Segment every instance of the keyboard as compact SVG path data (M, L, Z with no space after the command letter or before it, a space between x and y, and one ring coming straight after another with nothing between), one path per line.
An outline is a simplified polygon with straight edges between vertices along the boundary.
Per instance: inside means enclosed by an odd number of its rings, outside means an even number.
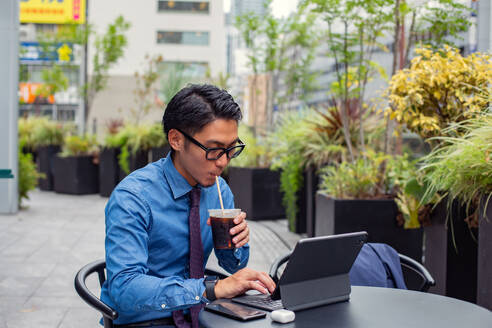
M277 300L272 299L270 295L260 294L262 295L249 295L233 298L232 297L232 301L238 303L265 310L272 311L284 308L281 299Z

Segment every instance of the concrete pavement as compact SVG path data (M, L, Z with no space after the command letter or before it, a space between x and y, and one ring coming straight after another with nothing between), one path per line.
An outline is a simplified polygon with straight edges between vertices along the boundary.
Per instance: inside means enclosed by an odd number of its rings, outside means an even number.
M73 280L77 271L84 265L96 259L104 258L104 209L107 199L96 195L74 196L36 190L30 194L31 199L24 204L28 207L15 215L0 215L0 328L38 328L99 327L98 322L100 315L81 300L74 290ZM286 219L277 221L249 221L251 232L251 253L249 267L258 270L267 271L273 259L289 250L301 236L288 232ZM99 290L96 276L88 280L88 284L98 296ZM212 256L209 261L208 267L217 268L216 259Z

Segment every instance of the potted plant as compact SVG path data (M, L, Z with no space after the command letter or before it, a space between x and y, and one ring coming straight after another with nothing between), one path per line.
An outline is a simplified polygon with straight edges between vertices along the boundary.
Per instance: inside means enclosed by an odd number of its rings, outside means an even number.
M428 190L432 192L440 192L446 197L447 202L440 205L447 210L448 216L441 215L439 225L447 224L449 228L445 231L435 228L428 231L429 262L428 266L444 278L446 285L439 286L442 293L470 301L475 301L475 296L478 304L492 310L492 270L490 266L492 259L492 244L488 239L492 230L492 205L490 201L492 194L492 163L489 156L492 151L492 113L488 112L469 120L451 126L446 130L447 134L463 134L459 137L437 137L440 144L431 154L424 158L422 170L426 173L425 177L429 185ZM448 242L443 245L435 245L436 241L447 237ZM461 211L460 216L453 215L457 208ZM434 261L439 261L440 266L435 265Z
M31 138L32 144L37 154L37 163L38 171L44 175L39 180L39 188L42 190L53 190L53 183L52 162L54 155L59 152L63 143L64 130L62 125L60 123L52 121L45 117L38 117L32 125Z
M119 136L124 142L121 148L121 152L118 157L118 162L121 169L120 172L120 181L127 175L135 170L145 166L149 163L149 151L152 145L153 138L151 132L152 128L151 125L145 124L140 124L136 125L132 124L127 124L118 132Z
M18 130L19 144L23 144L21 151L25 154L31 154L32 159L35 164L36 162L36 153L33 142L32 137L32 133L34 126L36 122L36 118L31 116L29 117L23 117L19 118L18 123Z
M107 133L104 139L103 146L99 154L99 194L104 197L109 197L111 193L120 180L120 168L118 162L118 157L121 152L121 148L126 141L118 132L123 125L123 121L119 120L110 120L107 125Z
M433 148L433 152L424 162L426 169L425 174L427 182L432 187L429 192L447 195L448 188L438 181L444 177L430 173L438 154L441 145L455 138L460 139L466 131L461 125L449 129L450 125L480 116L487 107L491 99L483 94L482 90L488 90L492 79L492 72L490 68L490 55L477 53L464 57L460 55L459 50L447 46L437 51L433 51L426 47L415 50L418 56L412 60L409 68L400 71L392 77L388 91L391 108L385 113L413 132L421 136ZM425 263L438 282L430 291L474 302L476 298L476 273L477 249L472 230L464 220L468 217L466 207L459 204L454 197L447 197L448 202L434 205L429 225L425 226ZM445 162L450 164L459 165L459 163ZM436 186L443 189L437 191Z
M307 229L307 225L306 196L307 192L304 182L304 159L302 154L307 136L312 127L307 118L312 116L314 112L308 108L302 111L292 111L284 112L279 115L278 121L272 132L268 135L268 141L271 146L272 160L272 170L280 170L280 190L282 194L282 203L285 208L285 215L289 223L289 230L298 233L306 233Z
M299 112L287 112L280 115L279 122L271 136L274 168L281 168L281 187L284 194L284 204L286 208L291 230L313 236L316 217L316 208L315 201L320 179L319 169L331 163L337 163L347 159L348 155L343 129L341 108L335 104L322 108L307 108ZM377 118L371 113L375 112L365 107L362 112L356 100L350 101L348 114L352 144L356 144L361 135L359 128L363 129L363 140L376 146L382 130ZM359 124L364 119L364 125Z
M422 229L412 227L411 222L404 223L397 220L399 212L395 199L395 192L398 188L395 169L402 166L396 163L407 161L406 157L399 157L392 159L389 155L369 151L354 162L346 161L325 167L322 175L320 188L316 196L316 216L315 235L319 236L359 231L367 231L369 235L369 241L389 244L399 252L421 262L422 254ZM386 169L382 170L385 165Z
M157 123L152 125L149 131L150 147L150 151L149 158L150 162L154 162L162 158L166 157L168 153L171 149L168 143L161 124Z
M268 148L266 140L254 137L252 129L242 124L239 128L239 137L246 145L241 155L236 158L232 159L228 171L228 183L234 195L236 206L248 213L249 220L256 220L279 219L285 217L285 211L282 205L282 196L280 192L280 181L279 172L270 170L269 166L270 162L268 155Z
M86 136L81 137L74 135L68 135L65 139L63 151L54 157L53 164L54 186L54 192L72 194L90 194L99 192L98 172L98 168L95 162L94 154L96 151L96 141L94 137Z

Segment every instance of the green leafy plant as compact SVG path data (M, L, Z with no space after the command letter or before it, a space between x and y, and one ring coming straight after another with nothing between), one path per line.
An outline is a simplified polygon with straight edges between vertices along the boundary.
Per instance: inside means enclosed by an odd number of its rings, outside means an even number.
M24 148L25 147L30 149L34 149L34 144L32 138L32 132L36 123L36 118L32 116L28 117L23 117L19 118L18 123L18 130L19 144L22 144Z
M109 75L108 76L109 69L115 65L124 54L124 49L127 44L127 38L125 34L132 25L122 17L124 16L118 16L113 23L108 25L104 34L94 34L94 51L92 59L92 72L89 73L90 79L86 85L84 85L83 92L86 99L87 107L85 114L85 119L87 120L95 98L98 93L106 88Z
M453 124L446 129L445 134L452 134L458 130L463 132L463 137L436 137L441 144L422 160L423 165L421 169L425 174L425 180L428 184L427 193L441 193L443 197L447 196L449 208L455 199L465 205L469 215L466 220L470 226L477 226L479 214L479 201L484 195L487 203L492 196L492 162L489 157L492 152L492 112L488 112L468 120Z
M315 80L318 72L311 70L311 65L315 58L315 52L318 44L319 34L314 25L315 17L302 9L298 10L288 18L276 18L273 14L271 8L271 0L263 3L265 9L261 15L249 12L237 17L235 24L248 50L248 65L253 73L249 81L248 90L249 105L252 111L265 111L265 122L259 121L257 115L252 116L252 124L255 136L257 128L260 132L267 130L273 122L273 106L283 104L287 101L306 101L308 92L317 88ZM281 82L285 83L286 87L285 94L280 91ZM260 95L266 99L265 105L261 104ZM265 87L259 87L264 84L265 82Z
M64 134L66 130L61 123L56 122L51 120L46 117L39 117L35 118L31 118L28 124L31 129L32 127L29 138L32 145L35 148L43 146L56 145L62 145L63 143Z
M128 160L131 154L135 154L138 150L147 151L154 147L159 147L166 144L166 139L160 124L148 125L150 124L141 124L137 125L131 124L126 124L113 138L114 141L121 144L121 152L118 158L118 161L121 169L128 174L130 171Z
M281 169L280 178L280 187L283 194L283 203L286 209L286 215L291 229L293 231L298 210L297 203L297 193L303 184L303 173L306 161L303 155L308 134L312 132L313 127L311 122L308 118L314 117L315 112L309 109L300 112L294 111L290 111L282 113L274 130L268 137L268 141L271 146L272 164L272 169Z
M351 162L355 160L356 156L350 132L350 124L349 113L351 100L355 99L361 114L367 83L376 76L381 75L384 79L386 74L379 64L372 60L374 53L379 50L388 51L385 46L378 42L388 28L393 16L389 9L393 0L366 1L354 0L302 0L301 6L310 10L318 15L326 25L326 34L327 56L334 59L335 74L336 80L332 84L330 90L336 105L339 109L342 126L342 130ZM364 130L361 119L360 122L358 145L362 153L365 151L365 141Z
M425 181L423 173L418 170L418 160L409 160L409 154L401 156L394 156L389 159L388 170L386 171L389 190L394 191L391 193L396 194L395 201L399 209L399 213L396 220L406 228L418 228L422 225L428 225L432 208L435 203L439 201L437 193L427 193L428 185Z
M22 149L25 145L24 141L19 141L18 163L19 167L18 172L18 197L19 207L22 208L22 203L24 199L29 199L28 191L35 189L38 183L38 179L44 177L45 175L37 171L35 163L33 161L32 154L28 153L23 153Z
M158 123L151 125L149 129L148 134L149 143L150 147L162 147L166 145L167 143L167 139L164 133L163 129L162 124Z
M35 95L44 99L46 99L58 92L63 91L67 89L69 85L68 77L64 73L61 67L55 64L49 68L42 69L41 76L43 82L40 87L36 90Z
M338 164L336 163L329 165L322 169L322 173L320 191L334 198L349 199L375 199L387 195L388 190L385 188L385 184L380 182L386 177L382 176L380 168L383 163L389 159L389 156L383 153L376 153L370 152L366 154L366 159L361 157L353 162L349 162L345 161Z
M405 124L407 128L425 138L440 136L445 132L460 135L459 129L445 129L450 124L468 119L480 114L487 106L489 101L486 90L492 83L492 64L490 55L477 53L464 57L455 48L446 47L435 52L428 48L422 48L415 50L419 56L412 60L410 68L402 70L393 76L388 90L390 105L386 113L391 119L395 119L399 124ZM439 142L441 139L431 139L430 142Z
M251 128L243 124L241 124L238 131L239 137L246 145L243 151L239 157L232 159L231 164L229 165L236 167L269 167L271 163L268 141L264 138L257 138L255 137Z
M96 137L88 135L83 136L73 135L69 135L65 137L62 153L59 155L63 157L74 156L81 156L86 155L93 154L97 152L97 144Z
M136 85L134 91L134 101L136 106L130 109L134 123L138 124L142 118L149 114L150 110L158 108L155 103L156 85L159 78L158 68L163 59L162 55L158 55L151 57L148 55L145 56L145 67L142 73L136 71L134 74Z

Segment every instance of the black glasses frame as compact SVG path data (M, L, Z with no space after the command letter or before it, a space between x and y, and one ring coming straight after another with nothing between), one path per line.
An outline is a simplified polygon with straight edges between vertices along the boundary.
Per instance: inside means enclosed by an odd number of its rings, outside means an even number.
M182 134L189 140L193 143L198 146L206 152L206 159L211 161L220 159L225 153L229 159L235 158L242 152L246 145L238 138L239 145L232 146L228 148L221 147L217 147L209 148L205 146L195 139L186 133L179 129L175 129ZM220 150L219 154L216 156L210 156L210 152ZM232 156L231 154L232 151Z

